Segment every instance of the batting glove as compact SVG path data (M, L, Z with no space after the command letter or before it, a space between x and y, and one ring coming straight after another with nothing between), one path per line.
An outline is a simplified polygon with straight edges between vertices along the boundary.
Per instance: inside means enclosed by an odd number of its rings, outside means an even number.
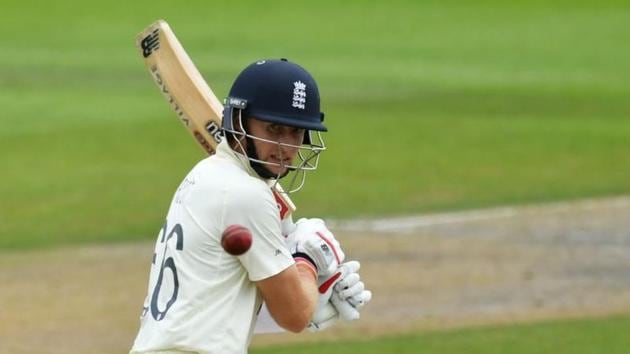
M360 310L371 300L372 296L371 291L365 289L364 283L360 280L360 276L358 272L361 264L357 261L351 261L343 264L340 268L344 267L346 268L340 280L335 283L331 296L330 301L338 312L341 318L347 321L355 320L360 318Z
M281 231L282 235L286 238L292 233L294 232L296 228L296 224L294 223L291 215L289 215L289 216L281 220Z
M308 325L308 330L312 332L316 332L324 330L330 327L336 323L339 318L339 314L335 307L330 303L330 301L323 303L320 301L318 305L317 309L314 313L312 318ZM322 297L320 294L320 298Z
M345 320L350 321L358 318L358 311L369 299L365 300L366 296L371 298L371 293L364 290L364 286L357 272L361 264L357 261L351 261L340 265L335 273L329 277L325 278L320 278L319 285L319 293L318 306L308 327L310 331L321 331L333 325L340 317Z
M293 256L296 261L306 261L315 267L318 278L326 278L333 274L346 257L335 237L327 228L323 220L314 218L312 219L300 219L296 224L295 230L287 236L287 244Z

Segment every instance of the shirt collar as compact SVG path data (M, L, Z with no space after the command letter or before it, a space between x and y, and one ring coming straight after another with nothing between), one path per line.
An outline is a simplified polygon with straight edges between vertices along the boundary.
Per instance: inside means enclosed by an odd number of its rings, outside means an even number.
M232 161L236 164L251 176L262 179L252 168L248 159L246 156L233 150L229 145L225 139L219 143L216 150L216 155L220 157L225 158Z

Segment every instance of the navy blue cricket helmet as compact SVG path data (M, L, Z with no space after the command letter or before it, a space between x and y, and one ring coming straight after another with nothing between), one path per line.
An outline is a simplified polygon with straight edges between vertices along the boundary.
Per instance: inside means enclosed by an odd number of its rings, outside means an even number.
M233 130L232 123L233 109L241 109L244 117L253 117L264 121L316 131L328 131L323 124L324 114L320 110L320 98L317 84L311 75L302 67L285 59L279 60L260 60L250 65L240 73L233 84L225 103L223 122L223 128L229 131ZM305 137L309 136L308 132Z

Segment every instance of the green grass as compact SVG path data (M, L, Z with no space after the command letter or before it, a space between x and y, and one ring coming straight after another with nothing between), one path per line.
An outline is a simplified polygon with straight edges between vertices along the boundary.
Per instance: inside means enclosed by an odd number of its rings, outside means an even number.
M225 96L235 75L250 62L261 57L287 57L307 67L319 82L329 133L325 135L329 148L321 160L321 169L307 179L306 188L294 197L302 216L345 217L408 213L630 193L630 99L630 88L625 73L630 72L629 31L630 5L622 1L557 2L445 1L337 1L221 2L187 1L185 6L170 1L98 2L59 1L44 3L11 0L3 2L0 26L0 164L0 248L28 248L80 242L100 242L152 238L160 225L173 191L189 168L203 156L163 99L133 48L135 34L158 17L167 19L219 97Z
M627 333L630 329L630 317L603 319L562 321L499 327L487 327L439 332L426 332L414 335L378 338L353 341L338 341L334 342L255 348L249 351L253 354L314 354L318 353L337 354L355 353L368 354L462 354L577 354L617 354L627 353L630 346L630 337Z

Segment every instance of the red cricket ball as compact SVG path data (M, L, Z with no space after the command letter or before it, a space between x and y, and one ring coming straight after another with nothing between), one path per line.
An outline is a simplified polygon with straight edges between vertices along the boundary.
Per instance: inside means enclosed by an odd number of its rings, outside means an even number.
M249 250L252 244L253 239L250 230L241 225L235 224L231 225L224 230L221 240L221 244L224 250L228 253L232 255L238 256L243 254Z

